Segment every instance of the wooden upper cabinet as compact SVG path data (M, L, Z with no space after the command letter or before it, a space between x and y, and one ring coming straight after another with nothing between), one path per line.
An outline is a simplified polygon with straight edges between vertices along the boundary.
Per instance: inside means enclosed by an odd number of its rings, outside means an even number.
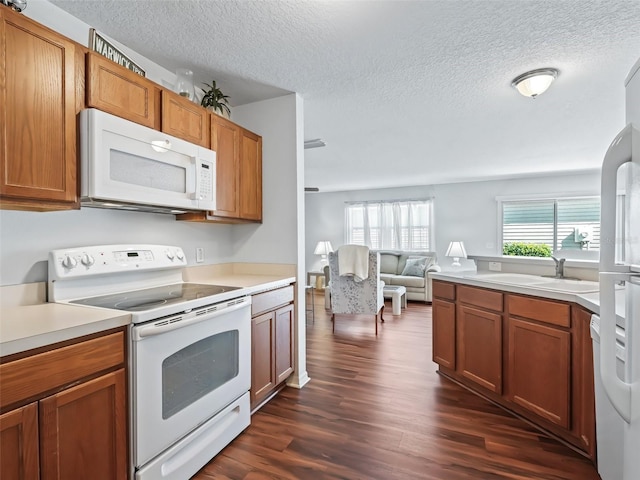
M241 129L240 183L240 217L249 220L262 221L262 137L245 129Z
M160 116L156 113L159 107L160 95L160 88L157 84L94 52L88 52L87 57L87 97L87 105L151 128L160 129Z
M78 90L84 86L77 83L78 70L76 55L77 45L65 37L7 8L0 8L0 130L0 194L3 208L38 210L48 210L78 208L76 113L81 102L77 102Z
M217 216L235 218L239 217L239 185L240 177L239 173L240 151L240 127L232 122L217 115L211 115L211 138L212 148L216 153L216 210L212 213Z
M162 131L168 134L199 145L208 149L211 145L210 118L211 116L208 111L199 105L173 92L163 89L161 93L161 106L162 116L161 127Z
M211 113L211 147L216 153L216 210L207 213L201 212L189 213L177 216L178 220L202 222L227 223L253 223L262 221L262 137L216 114Z

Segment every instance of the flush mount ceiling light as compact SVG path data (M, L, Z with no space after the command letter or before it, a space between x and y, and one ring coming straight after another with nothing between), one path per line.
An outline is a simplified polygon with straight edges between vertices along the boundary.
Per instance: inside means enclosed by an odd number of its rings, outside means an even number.
M528 97L535 98L540 94L546 91L554 80L558 77L559 71L553 68L543 68L534 70L521 74L512 81L512 86L516 88L521 95Z
M304 149L306 149L317 148L326 146L326 142L321 139L317 138L319 139L308 140L304 141Z

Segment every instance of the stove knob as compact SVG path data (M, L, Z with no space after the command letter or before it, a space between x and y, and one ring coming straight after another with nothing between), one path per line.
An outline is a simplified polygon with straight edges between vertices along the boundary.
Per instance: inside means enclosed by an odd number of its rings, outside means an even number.
M95 263L95 259L90 255L88 254L84 254L81 258L81 262L84 266L88 267L94 264Z
M180 249L179 248L176 252L176 257L181 261L185 259L183 251Z
M77 261L73 257L66 255L62 262L62 266L68 269L72 269L76 267L77 265Z
M172 251L168 250L165 251L166 255L169 260L173 260L174 258L174 253Z

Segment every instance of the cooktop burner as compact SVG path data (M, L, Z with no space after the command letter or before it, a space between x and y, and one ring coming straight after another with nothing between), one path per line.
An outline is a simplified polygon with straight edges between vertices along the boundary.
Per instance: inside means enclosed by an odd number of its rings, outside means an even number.
M135 312L150 310L158 307L186 302L196 299L212 296L239 289L239 287L186 283L178 283L169 285L138 290L133 291L87 298L69 302L76 304Z

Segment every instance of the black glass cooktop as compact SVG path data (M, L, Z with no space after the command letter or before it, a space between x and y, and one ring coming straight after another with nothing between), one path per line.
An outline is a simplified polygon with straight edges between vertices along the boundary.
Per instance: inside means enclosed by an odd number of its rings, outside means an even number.
M175 304L187 302L191 300L212 296L239 289L239 287L186 283L180 283L164 286L138 290L127 292L93 297L77 300L69 303L121 310L125 311L138 312Z

